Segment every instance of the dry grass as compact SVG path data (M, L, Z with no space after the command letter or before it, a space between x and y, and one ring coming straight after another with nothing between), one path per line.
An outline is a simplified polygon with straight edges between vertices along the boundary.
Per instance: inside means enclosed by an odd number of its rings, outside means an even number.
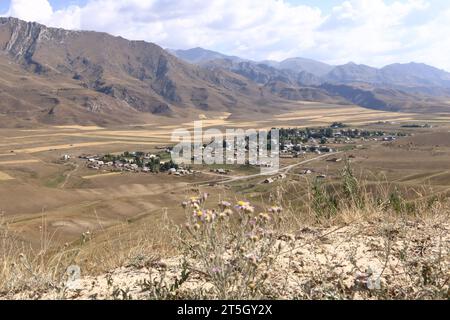
M311 185L301 207L292 198L293 189L283 185L275 191L267 208L254 208L250 203L240 202L236 206L224 202L212 209L207 209L205 196L190 198L184 205L187 211L187 225L183 228L165 218L155 222L140 221L122 225L95 235L85 233L77 243L58 248L50 247L51 237L46 232L43 220L41 246L38 250L29 248L8 232L8 225L0 224L1 243L0 270L0 295L13 298L124 299L177 299L181 298L248 299L448 299L450 295L449 282L450 274L449 201L445 196L433 198L418 195L413 199L407 200L400 191L387 187L382 182L376 190L368 188L353 175L350 167L342 171L342 182L332 188L321 185ZM75 291L67 286L67 268L75 264L81 268L83 278Z
M171 224L165 218L160 221L149 223L136 223L131 230L129 224L122 224L97 235L86 232L82 234L79 240L72 244L56 245L53 240L53 236L48 232L46 219L42 218L40 247L34 248L10 232L7 224L1 215L0 217L0 297L23 292L30 292L32 298L39 298L41 294L50 290L55 292L58 299L63 297L70 267L75 265L80 267L85 275L97 275L121 266L130 265L136 267L153 259L159 259L173 253L171 242L167 235L168 228Z
M0 292L15 292L23 290L43 290L55 287L60 278L60 273L62 266L62 259L65 253L62 251L58 253L50 253L49 247L51 240L45 228L41 228L41 244L39 248L32 248L15 235L10 233L8 229L8 225L4 222L3 216L0 216Z
M140 221L130 224L122 224L96 236L94 242L90 236L85 239L81 239L79 245L74 246L80 250L74 260L83 270L89 274L97 274L107 272L115 268L129 264L136 266L149 260L158 259L162 257L166 257L174 254L172 239L170 233L173 223L169 221L165 214L162 211L162 218L158 221Z

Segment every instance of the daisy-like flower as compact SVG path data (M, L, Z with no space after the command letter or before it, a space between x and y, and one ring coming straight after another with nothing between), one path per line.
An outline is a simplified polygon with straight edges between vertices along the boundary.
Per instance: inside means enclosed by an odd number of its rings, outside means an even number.
M201 210L196 210L194 213L196 217L201 218L204 216L204 212Z
M200 207L201 202L202 204L202 199L197 197L192 197L187 201L183 202L182 205L183 208L187 208L189 206L195 209L199 209Z
M198 219L199 221L209 223L213 221L217 218L217 215L215 211L209 210L195 210L194 213L194 217Z
M247 213L253 213L254 211L254 207L249 204L251 203L243 201L239 201L236 206L237 209L243 211Z
M219 207L223 210L224 210L231 207L231 203L226 201L220 201L219 203Z
M248 202L242 201L238 201L236 206L239 208L246 207L244 206L248 206L251 204Z

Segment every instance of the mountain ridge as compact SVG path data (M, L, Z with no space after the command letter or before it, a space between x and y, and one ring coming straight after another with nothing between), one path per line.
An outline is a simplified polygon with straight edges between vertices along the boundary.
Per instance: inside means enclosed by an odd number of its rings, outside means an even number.
M74 102L82 105L87 113L121 113L125 109L136 115L115 120L126 123L139 117L139 113L173 116L184 116L191 110L206 111L254 110L279 99L268 92L263 94L259 86L236 74L221 69L212 71L183 62L155 44L142 41L129 41L123 38L90 31L72 31L47 27L37 23L26 22L13 18L0 18L0 52L5 64L13 63L32 75L48 80L63 78L69 87L75 87L84 93L72 94L65 88L60 88L57 94L47 94L59 104L47 109L47 122L60 121L50 119L71 111L63 109L74 108L67 100L87 100ZM19 99L35 99L25 95ZM95 103L96 108L88 107ZM7 108L3 106L0 111ZM59 86L61 82L54 85Z
M14 18L0 18L0 72L2 79L0 87L0 125L9 124L5 119L12 119L20 125L37 123L52 124L81 123L104 125L149 122L160 116L183 118L206 112L250 113L254 112L279 113L281 109L295 106L291 101L313 101L342 104L356 104L371 109L422 112L449 112L450 90L450 73L422 64L394 64L381 69L351 63L341 66L331 66L309 59L295 58L279 64L272 62L256 62L197 48L189 53L189 59L199 63L190 63L174 55L177 51L167 51L156 44L143 41L133 41L94 31L74 31L52 28L33 22L27 22Z
M442 85L450 87L450 73L444 70L422 63L415 62L390 64L380 68L372 67L367 65L351 62L341 65L330 65L313 59L298 57L289 58L281 61L274 61L270 60L260 61L255 61L234 56L230 56L217 52L197 47L197 48L185 50L171 50L179 58L184 59L182 52L189 52L190 56L186 61L191 63L202 64L216 60L230 60L234 62L243 62L252 63L258 65L264 65L281 70L289 70L295 72L306 72L312 74L317 77L324 77L324 82L330 82L334 81L341 82L356 82L365 80L369 82L383 83L392 81L395 76L391 73L403 73L404 76L415 77L419 84L424 85ZM424 73L433 78L434 81L420 81ZM202 59L201 55L205 54L207 51L208 59ZM361 78L355 77L353 73L357 73ZM196 53L200 55L195 57Z
M440 110L445 112L449 111L450 107L447 102L450 96L450 73L421 63L391 64L379 69L362 64L351 62L343 65L333 66L309 59L299 58L292 58L281 62L271 61L256 62L248 60L242 63L238 60L222 59L203 61L199 59L198 65L213 69L217 67L239 74L270 89L272 93L289 100L308 100L315 99L326 102L334 99L341 104L342 100L368 108L381 110L423 112ZM201 51L197 47L196 52Z

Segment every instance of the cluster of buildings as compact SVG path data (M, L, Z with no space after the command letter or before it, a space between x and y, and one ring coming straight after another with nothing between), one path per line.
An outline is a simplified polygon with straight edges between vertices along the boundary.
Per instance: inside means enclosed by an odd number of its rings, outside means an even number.
M174 163L170 161L165 162L161 160L160 156L155 154L140 152L125 152L124 154L118 155L81 155L79 158L87 161L87 168L95 170L109 170L115 172L125 171L128 172L141 172L148 173L153 172L153 173L170 171L171 175L173 173L173 169L181 174L185 174L184 169L180 168Z
M258 157L256 160L248 156L249 151L247 149L245 152L245 164L256 167L261 167L270 168L274 166L274 161L271 160L271 158L275 158L278 155L274 153L267 155L264 157ZM228 146L224 148L222 153L224 157L222 162L229 164L244 164L242 163L238 163L238 159L239 155L237 151L233 150ZM192 161L203 161L206 163L215 163L215 152L213 152L212 155L206 155L204 159L201 155L196 155L192 157ZM257 153L260 150L257 148Z
M81 158L87 160L87 168L95 170L105 169L109 169L112 171L123 171L136 172L140 171L140 167L132 161L128 161L124 162L116 160L117 161L107 161L101 160L101 157L95 156L90 156L86 158L80 157ZM148 168L144 167L142 169L144 172Z
M281 148L280 155L281 158L294 158L302 156L308 153L314 153L319 155L325 153L332 153L336 151L332 148L324 145L307 145L299 143L300 144L293 144L291 141L287 141L287 143L283 144Z
M263 160L257 159L259 160L249 160L248 163L249 165L262 168L270 168L274 167L274 163L272 161L268 160Z
M218 174L225 175L229 174L231 171L227 169L224 169L220 168L218 169L211 169L210 172Z
M355 128L347 128L343 123L336 123L327 128L285 129L280 129L280 143L281 156L286 158L293 157L298 157L308 153L314 153L319 154L336 152L337 151L326 145L350 144L354 144L358 141L365 141L369 140L390 142L388 141L394 141L399 137L407 134L401 133L387 133L383 131L375 131L363 130Z
M193 171L195 170L190 169L186 169L182 167L177 168L179 169L174 168L170 168L168 171L169 176L170 175L179 176L183 176L192 175L197 172Z

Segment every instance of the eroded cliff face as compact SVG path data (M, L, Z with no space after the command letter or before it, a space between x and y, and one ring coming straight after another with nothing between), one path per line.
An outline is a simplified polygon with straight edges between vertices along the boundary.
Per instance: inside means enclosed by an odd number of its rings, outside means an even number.
M26 65L35 67L37 71L40 71L41 66L34 61L33 60L33 56L40 38L43 27L41 25L34 23L28 23L12 18L0 18L0 26L2 37L1 44L4 51L15 60Z
M133 89L128 89L126 84L107 79L126 75L140 81L147 82L150 88L164 99L179 103L180 99L176 93L176 87L171 80L167 78L167 59L161 55L158 62L148 58L141 59L142 63L138 65L134 62L121 63L104 53L98 51L94 56L92 50L83 51L82 46L84 41L88 44L95 42L94 37L101 42L114 39L103 34L87 33L83 41L83 32L70 31L46 27L37 23L29 23L13 18L1 18L0 23L2 38L2 49L8 56L28 70L43 75L50 76L54 73L63 73L75 80L79 81L82 86L121 100L141 111L152 112L152 105L155 99L146 99ZM157 101L155 108L159 108L161 101Z

